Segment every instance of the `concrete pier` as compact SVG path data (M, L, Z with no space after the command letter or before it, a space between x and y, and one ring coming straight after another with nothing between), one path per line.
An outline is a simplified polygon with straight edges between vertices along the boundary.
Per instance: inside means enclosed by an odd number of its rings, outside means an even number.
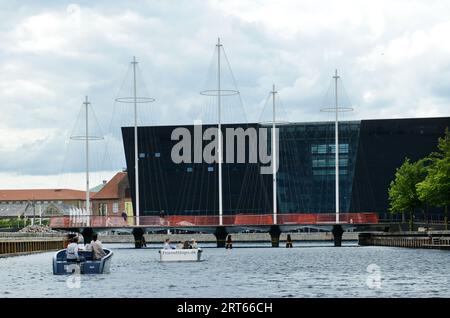
M82 235L84 240L84 244L90 244L91 240L92 242L92 237L94 233L92 228L88 227L86 228L84 228L81 232Z
M335 248L336 247L340 247L342 244L342 239L344 231L343 230L341 225L333 225L332 231L334 243Z
M219 227L217 227L214 233L215 239L216 237L217 247L223 248L221 247L225 247L226 243L226 239L228 234L225 227L221 226Z
M132 233L134 237L134 240L135 248L142 248L145 239L144 234L144 230L141 228L134 228Z
M279 227L279 226L274 225L273 227L272 225L269 231L269 235L270 233L272 247L279 247L279 243L280 239L281 231Z

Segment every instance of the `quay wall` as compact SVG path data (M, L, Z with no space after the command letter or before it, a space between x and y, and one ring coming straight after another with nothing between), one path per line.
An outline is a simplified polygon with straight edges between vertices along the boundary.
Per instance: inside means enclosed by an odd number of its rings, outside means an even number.
M54 251L65 248L66 239L67 237L65 233L34 233L0 232L0 257L16 256L42 252ZM216 243L216 237L212 234L197 234L145 234L145 239L148 244L162 244L166 238L170 238L174 242L189 240L193 238L200 243ZM318 233L282 233L280 236L280 243L283 244L286 240L287 234L290 234L293 242L306 241L333 241L333 234L326 232L320 232ZM269 233L233 233L231 236L234 243L264 242L271 243L271 238ZM116 234L112 235L102 235L99 232L99 239L104 243L125 243L134 244L134 239L133 235L127 234L120 235ZM354 232L345 232L343 235L343 240L354 241L358 240L358 233Z
M0 236L0 257L24 255L33 253L51 251L55 251L64 248L65 237L33 237L29 236L25 237L20 237L16 236L10 237L6 237Z
M403 232L387 233L381 232L359 233L358 238L358 244L362 246L388 246L392 247L415 248L442 249L446 249L450 250L450 231L426 231L424 232Z
M144 236L147 243L162 244L166 238L170 238L172 242L191 240L193 237L197 242L204 243L216 243L216 237L212 234L145 234ZM287 234L290 234L293 241L333 241L333 235L328 232L321 232L319 233L282 233L280 236L280 243L286 241ZM271 238L269 233L232 233L231 236L233 242L271 242ZM104 243L134 243L134 237L131 235L99 235L99 239ZM344 232L343 236L343 240L350 241L356 241L358 238L358 233L354 232Z

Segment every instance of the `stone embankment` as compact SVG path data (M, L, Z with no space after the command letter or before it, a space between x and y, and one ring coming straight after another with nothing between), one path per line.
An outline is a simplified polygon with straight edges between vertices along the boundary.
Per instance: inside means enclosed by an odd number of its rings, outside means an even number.
M450 250L450 231L424 231L420 232L402 232L388 233L382 232L360 233L358 237L358 244L364 246L386 246L395 247L414 248L445 249Z
M189 240L193 238L198 242L203 243L216 243L216 237L212 234L145 234L144 236L147 243L161 244L166 238L170 238L174 242ZM285 242L286 240L287 234L290 234L293 241L333 241L333 235L328 232L320 232L318 233L282 233L280 237L280 242ZM270 233L232 233L231 236L233 242L266 242L270 243L271 241ZM134 239L132 235L99 235L99 239L104 243L134 243ZM358 238L358 234L354 232L345 232L343 235L343 240L347 240L356 241Z

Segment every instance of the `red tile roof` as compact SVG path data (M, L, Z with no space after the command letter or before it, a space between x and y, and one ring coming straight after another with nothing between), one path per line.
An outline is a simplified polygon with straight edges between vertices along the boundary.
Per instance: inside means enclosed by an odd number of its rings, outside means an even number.
M125 179L127 178L127 173L125 172L118 172L100 191L94 194L92 198L93 200L100 199L120 199L119 188L120 183Z
M25 201L29 200L46 201L58 201L79 200L84 201L86 196L85 191L69 189L19 189L15 190L0 190L0 201Z

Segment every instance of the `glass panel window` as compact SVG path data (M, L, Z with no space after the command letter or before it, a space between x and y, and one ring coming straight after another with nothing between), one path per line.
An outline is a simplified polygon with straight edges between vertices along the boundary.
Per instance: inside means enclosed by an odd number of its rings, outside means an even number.
M208 166L208 172L213 172L214 171L214 167L210 166L209 168Z
M155 155L155 157L159 157L158 158L162 155L158 152L156 152Z
M348 164L348 159L339 159L339 166L347 166Z
M187 170L185 171L189 172L193 172L193 168L191 167L187 167Z
M320 154L326 154L327 152L327 145L318 145L317 148L317 153Z
M349 145L347 144L340 144L339 147L339 152L342 153L348 153L349 151Z
M334 154L335 152L335 144L314 144L312 145L311 146L311 153L314 154ZM341 144L339 145L340 153L348 153L349 149L349 145L347 144Z

